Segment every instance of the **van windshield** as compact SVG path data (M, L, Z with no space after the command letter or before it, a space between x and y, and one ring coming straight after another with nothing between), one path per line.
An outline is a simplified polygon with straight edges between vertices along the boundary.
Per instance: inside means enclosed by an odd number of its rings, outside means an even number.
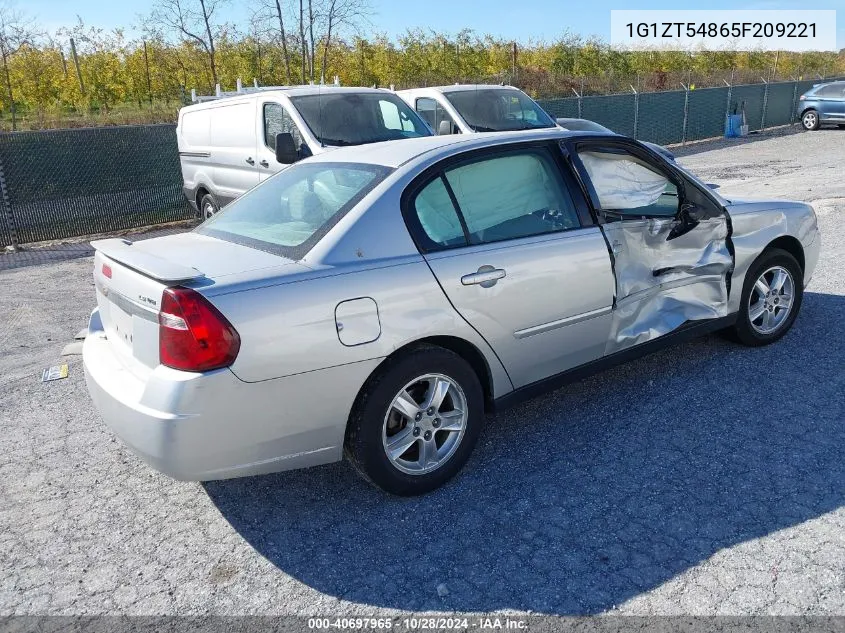
M351 209L391 172L389 168L376 165L348 163L296 163L278 173L233 202L197 228L195 232L296 259L301 258Z
M383 141L404 139L432 135L431 131L418 115L403 101L391 93L329 93L321 95L296 96L289 98L305 121L313 135L324 145L337 146L357 145Z
M501 88L480 88L476 90L447 91L445 95L469 126L476 132L508 131L556 127L555 124L542 108L525 94L518 90Z

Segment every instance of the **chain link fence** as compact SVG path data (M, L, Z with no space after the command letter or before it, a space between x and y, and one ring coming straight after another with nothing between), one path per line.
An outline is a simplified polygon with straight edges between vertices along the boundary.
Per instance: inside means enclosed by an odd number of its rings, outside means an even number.
M189 219L195 215L183 197L175 124L0 133L0 247L130 229ZM583 94L573 87L573 96L539 99L540 105L554 117L588 118L622 134L665 146L724 135L726 115L744 112L750 132L795 122L798 97L819 80L764 83L703 88L685 84L683 90L640 92L631 84L627 93L610 95Z
M777 82L704 88L691 88L689 84L678 90L655 92L638 92L632 85L627 94L603 95L583 95L574 90L572 97L538 99L539 104L554 117L590 119L616 132L659 144L668 145L716 137L724 134L727 114L744 114L750 132L795 122L799 97L819 80Z
M0 183L2 187L2 223L0 227L0 246L12 245L116 231L187 219L194 215L182 194L182 180L174 125L151 125L0 133Z

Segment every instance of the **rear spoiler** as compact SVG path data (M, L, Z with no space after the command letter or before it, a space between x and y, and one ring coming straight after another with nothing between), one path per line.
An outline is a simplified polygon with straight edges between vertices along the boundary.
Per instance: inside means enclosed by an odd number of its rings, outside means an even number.
M95 240L90 243L93 248L107 257L149 277L165 282L173 282L193 280L205 277L204 273L194 268L170 261L144 251L134 246L133 241L117 238Z

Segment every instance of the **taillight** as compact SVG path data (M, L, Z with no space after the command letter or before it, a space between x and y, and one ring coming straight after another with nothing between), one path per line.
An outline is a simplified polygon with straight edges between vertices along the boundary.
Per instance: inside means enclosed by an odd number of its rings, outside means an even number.
M111 267L107 264L103 263L101 269L103 275L107 278L111 279L112 277L112 271Z
M807 98L806 97L805 95L802 95L799 97L799 101L803 101Z
M236 360L240 345L240 338L237 332L224 316L206 299L199 293L189 288L167 288L163 293L159 317L159 340L160 360L162 364L179 370L200 372L229 366Z

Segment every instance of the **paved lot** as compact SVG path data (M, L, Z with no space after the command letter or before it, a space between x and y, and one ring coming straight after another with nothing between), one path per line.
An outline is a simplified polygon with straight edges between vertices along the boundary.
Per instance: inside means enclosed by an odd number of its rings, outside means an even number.
M362 483L346 464L207 485L174 482L144 466L105 429L88 399L78 358L71 359L69 379L48 384L38 382L40 369L58 361L61 348L85 323L93 297L89 258L10 270L0 278L0 613L131 614L209 613L336 614L428 609L473 612L505 609L563 614L612 611L631 614L845 614L845 295L842 279L845 256L845 129L769 137L732 148L703 148L681 160L708 179L723 182L725 195L787 196L816 202L824 238L822 257L796 327L779 345L751 351L714 336L654 355L535 400L492 419L463 475L440 491L419 499L393 499Z

